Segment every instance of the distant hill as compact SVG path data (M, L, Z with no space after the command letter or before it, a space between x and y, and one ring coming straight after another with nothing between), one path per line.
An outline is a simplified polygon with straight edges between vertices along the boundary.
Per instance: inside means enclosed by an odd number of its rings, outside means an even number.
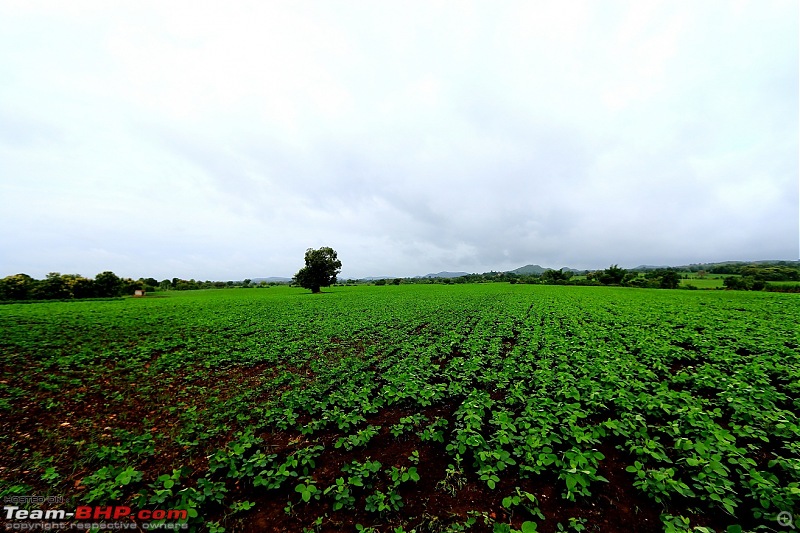
M663 269L670 268L670 266L666 265L639 265L629 270L638 271L645 271Z
M706 269L709 269L715 267L736 265L738 266L751 265L770 266L768 265L789 266L800 267L800 261L796 260L756 260L752 261L727 261L708 263L695 263L687 265L681 265L674 268L685 270L695 269L699 267Z
M561 270L566 272L579 273L584 271L564 266L560 269L555 269L543 267L537 264L533 265L529 264L510 271L509 272L521 275L526 275L531 274L540 275L548 270Z
M791 266L796 267L800 265L800 261L774 260L755 260L753 261L725 261L706 263L695 263L687 265L640 265L631 269L635 271L643 271L670 268L682 271L687 270L695 270L702 269L709 270L716 267L731 266L740 266L751 265L768 266L772 265L785 266Z
M530 264L510 271L509 272L522 275L527 274L535 274L539 275L549 269L543 267L539 265L534 265Z
M417 276L423 278L452 278L465 276L470 274L466 272L454 272L444 271L437 273L430 273L423 276Z

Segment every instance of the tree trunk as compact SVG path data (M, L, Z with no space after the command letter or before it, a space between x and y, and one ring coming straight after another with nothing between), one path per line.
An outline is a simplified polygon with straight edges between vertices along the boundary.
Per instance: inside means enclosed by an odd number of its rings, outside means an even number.
M321 292L319 286L313 286L315 287L311 287L312 293L312 294L316 294Z

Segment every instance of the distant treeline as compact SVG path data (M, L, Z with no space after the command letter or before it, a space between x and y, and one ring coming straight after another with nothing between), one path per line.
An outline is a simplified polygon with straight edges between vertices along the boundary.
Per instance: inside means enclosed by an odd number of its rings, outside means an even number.
M163 290L187 290L210 289L239 288L263 288L282 284L277 282L271 282L261 281L256 283L249 279L245 279L241 281L198 281L193 279L187 280L176 278L170 280L163 280L157 284L157 288Z
M764 267L748 266L740 269L737 276L729 276L724 278L723 284L727 289L742 290L753 290L757 291L764 290L775 292L800 292L800 284L794 285L771 285L767 282L774 281L800 281L800 271L786 267Z
M49 273L45 279L37 280L26 274L17 274L0 279L0 300L55 300L66 299L118 297L124 294L132 294L134 290L143 288L140 282L125 278L121 278L112 272L108 271L99 274L93 279L87 278L77 274L62 274L55 272Z
M376 285L396 284L451 284L497 282L506 282L514 284L535 284L613 286L621 286L645 288L678 289L676 288L697 289L689 283L681 288L680 279L690 279L686 268L660 268L641 270L628 270L613 265L603 270L576 272L565 270L547 270L540 274L518 274L511 272L492 272L447 278L398 278L372 281ZM691 275L701 279L710 274L732 274L723 279L723 287L727 289L742 290L764 290L774 292L800 292L800 285L769 285L769 281L800 281L800 268L795 264L733 264L719 265L707 270L699 269L690 270ZM356 284L361 282L348 280L343 284Z
M496 282L505 282L513 284L589 285L597 286L602 285L630 286L660 288L677 288L680 282L680 276L676 270L662 269L649 271L642 276L637 272L625 270L615 264L602 271L585 271L579 274L569 270L547 270L540 274L519 274L512 272L489 272L481 274L471 274L462 276L445 278L397 278L389 280L375 280L374 284L378 285L407 283L418 284L429 284L433 283L452 284ZM348 280L345 284L354 284L359 282Z
M120 297L133 294L137 290L154 291L241 288L263 288L281 283L262 281L254 284L249 278L242 281L201 281L175 278L158 281L153 278L121 278L109 270L96 275L94 279L75 274L49 273L45 279L37 280L26 274L17 274L0 279L0 301L55 300ZM371 283L376 285L423 284L450 284L504 282L514 284L528 284L618 286L649 288L678 289L686 268L662 268L640 271L624 269L615 264L603 270L576 272L565 270L547 270L540 274L519 274L511 272L490 272L447 278L399 278L375 280L368 282L357 280L341 280L338 285L349 285ZM699 278L712 274L729 274L722 280L725 289L782 292L800 292L800 284L773 285L768 282L800 282L800 266L789 262L774 264L718 264L705 269L692 265L689 270ZM696 288L689 285L683 288Z
M109 270L96 275L94 279L84 277L78 274L61 274L57 272L49 273L45 279L37 280L26 274L17 274L0 279L0 301L51 300L61 300L95 298L110 298L131 295L137 290L153 291L160 290L190 290L214 288L251 287L267 287L266 281L254 286L249 279L242 281L205 281L185 280L179 278L167 279L160 282L153 278L140 278L136 280L129 278L121 278Z
M680 269L698 273L702 272L710 274L722 274L748 276L759 276L768 281L800 281L800 268L797 261L777 261L766 263L734 263L694 264Z

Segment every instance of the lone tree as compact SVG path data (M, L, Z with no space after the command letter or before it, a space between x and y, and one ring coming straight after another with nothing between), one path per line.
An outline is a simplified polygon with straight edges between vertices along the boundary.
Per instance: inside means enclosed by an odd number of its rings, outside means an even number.
M309 248L305 254L305 266L296 273L294 277L294 282L304 288L310 289L314 293L319 293L321 287L327 287L336 282L336 277L340 272L342 264L337 258L337 252L329 247L323 247L317 250Z

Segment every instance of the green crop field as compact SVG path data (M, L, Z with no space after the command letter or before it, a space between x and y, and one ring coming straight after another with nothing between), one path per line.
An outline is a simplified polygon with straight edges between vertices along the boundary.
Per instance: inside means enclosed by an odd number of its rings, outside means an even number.
M722 288L724 287L722 278L707 278L703 279L699 278L692 279L680 279L680 286L685 287L691 285L699 289L711 289Z
M776 517L783 511L800 515L800 305L797 294L680 290L490 284L333 287L318 295L287 287L176 292L153 298L0 305L0 495L62 495L75 505L127 505L133 508L186 509L190 528L199 531L545 531L721 531L780 530Z
M793 286L800 285L797 281L770 281L769 280L768 285L777 286Z

